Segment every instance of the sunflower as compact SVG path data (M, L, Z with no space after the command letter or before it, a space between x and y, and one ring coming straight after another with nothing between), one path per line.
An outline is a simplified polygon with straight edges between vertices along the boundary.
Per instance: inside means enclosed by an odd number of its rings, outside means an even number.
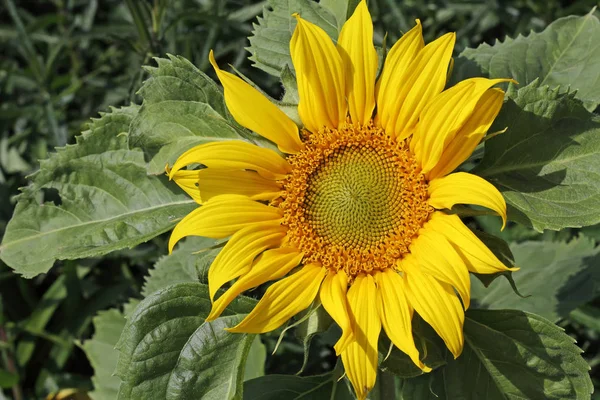
M453 171L468 158L484 136L501 108L504 92L495 86L508 79L469 78L444 91L456 36L450 32L425 46L420 21L389 50L379 77L371 16L363 0L342 29L336 46L322 29L294 14L297 23L289 46L297 80L301 128L255 88L236 76L218 68L211 51L210 60L224 88L225 103L237 122L274 143L279 151L236 140L207 143L186 151L166 173L201 205L177 224L170 238L170 252L180 239L190 235L229 240L211 265L208 277L212 310L207 320L215 320L238 294L274 280L251 313L230 332L261 333L274 330L315 302L319 302L343 331L335 349L359 398L364 399L375 383L378 363L377 343L381 331L423 371L428 372L415 345L411 325L414 310L437 332L455 358L462 352L464 312L470 306L470 273L489 274L510 270L450 210L455 204L473 204L491 209L506 222L506 202L495 187L477 175ZM218 289L235 280L216 300ZM195 164L205 168L186 169Z

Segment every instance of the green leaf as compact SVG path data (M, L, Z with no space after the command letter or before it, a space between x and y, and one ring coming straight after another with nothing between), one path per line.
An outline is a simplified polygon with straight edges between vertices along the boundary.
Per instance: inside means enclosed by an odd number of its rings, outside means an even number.
M337 22L337 28L340 32L342 28L347 19L352 15L356 7L360 2L360 0L322 0L318 3L330 11L334 15Z
M121 381L118 377L113 375L118 359L118 351L114 348L125 325L126 320L122 313L118 310L114 309L99 312L97 316L93 318L95 332L92 339L85 341L81 347L85 353L94 371L94 376L91 378L94 385L94 391L90 393L90 397L94 400L113 400L117 397L119 386Z
M168 182L165 177L152 177L147 175L142 151L128 149L127 129L138 109L135 105L111 112L92 122L90 129L77 139L77 144L60 149L48 159L41 162L40 170L32 176L32 182L19 197L13 218L8 224L0 249L0 255L3 261L25 277L30 277L49 271L55 260L73 259L102 255L112 251L134 246L171 229L177 221L195 208L196 204L173 184ZM39 198L46 194L55 200L42 203Z
M246 359L244 374L244 381L260 377L265 375L265 365L267 354L266 346L262 342L259 335L255 335L255 337L253 341Z
M589 374L589 366L581 356L581 350L574 344L574 340L554 324L536 315L514 310L470 310L465 321L465 345L462 355L454 361L448 351L448 364L430 373L416 378L405 380L402 390L402 398L423 400L458 399L514 400L531 399L559 400L568 399L590 399L593 387Z
M493 183L503 194L509 206L509 218L540 231L547 229L557 230L567 227L579 227L600 223L600 182L597 172L600 168L600 120L585 110L581 103L570 94L560 94L557 88L552 90L535 82L515 92L510 90L508 99L491 129L496 132L508 126L508 131L485 141L485 153L481 163L472 171Z
M244 400L279 400L283 399L288 400L310 399L319 400L349 400L355 398L351 395L347 386L344 381L339 380L339 376L334 373L324 374L325 375L303 377L286 375L269 375L250 380L244 383Z
M199 102L208 104L212 109L222 116L227 118L229 114L224 101L222 89L208 76L183 57L168 54L169 59L154 57L157 67L147 66L143 68L148 72L149 76L138 92L144 100L144 105L159 103L170 100Z
M596 248L593 240L583 237L572 239L569 243L561 242L531 241L511 245L511 249L515 257L515 265L522 268L513 274L513 278L521 293L530 297L522 298L514 294L508 282L502 280L494 281L486 290L481 283L472 280L472 298L477 301L478 307L500 309L517 309L532 312L554 321L567 316L571 311L595 298L598 294L598 285L600 281L600 271L597 267L600 263L600 248Z
M298 13L305 19L323 28L333 40L337 40L339 31L337 18L329 10L318 3L310 0L268 0L271 10L265 8L263 16L258 18L258 24L253 25L254 29L253 34L249 39L251 44L248 49L251 54L250 59L254 66L272 75L279 77L286 65L293 69L290 53L289 45L296 22L291 14Z
M412 321L415 344L421 356L421 360L430 368L435 369L446 364L445 355L445 346L442 340L433 329L416 314ZM415 365L409 356L394 346L389 350L392 345L387 335L381 334L379 341L379 345L380 369L402 378L412 378L423 374L423 371Z
M496 42L492 47L484 43L476 49L465 49L459 57L475 63L477 67L473 72L479 69L485 74L493 78L507 77L514 78L523 87L539 78L540 86L547 85L553 88L559 86L577 91L575 96L584 102L587 108L591 111L600 103L600 21L591 12L584 16L570 16L556 20L540 33L532 33L528 36L519 36L515 39L508 38L503 42Z
M16 373L12 373L3 369L0 369L0 389L7 389L12 387L16 385L19 381L19 377Z
M123 380L119 392L119 399L178 399L201 398L227 399L240 396L246 357L255 336L229 333L223 330L239 322L241 315L249 312L257 301L241 295L229 305L221 318L211 322L204 322L211 308L207 285L197 283L179 283L160 290L144 299L129 318L117 346L120 353L116 374Z
M242 139L246 131L235 122L226 109L222 92L215 82L183 57L169 56L169 59L155 58L159 67L147 67L150 77L144 83L139 92L144 99L143 105L130 127L131 147L140 147L148 159L148 172L152 174L163 174L166 163L173 164L177 157L190 148L200 144L223 139Z
M511 267L515 267L514 255L513 255L507 242L500 238L482 231L475 230L474 232L479 239L485 244L504 265ZM487 288L497 277L504 276L509 283L514 293L520 297L525 297L519 290L514 280L512 271L504 271L492 274L480 274L474 273L473 275Z
M142 290L142 295L146 297L158 290L176 283L187 282L198 282L200 277L202 283L207 283L207 277L208 269L219 250L209 249L207 247L213 246L216 241L212 239L200 237L188 237L178 245L172 254L163 256L159 259L150 271Z
M319 304L316 309L312 307L298 315L298 323L295 327L295 335L302 341L304 349L304 357L302 366L298 374L302 373L307 365L310 352L310 346L313 338L317 335L326 331L331 327L333 320L321 305ZM285 335L285 330L281 334L281 335Z

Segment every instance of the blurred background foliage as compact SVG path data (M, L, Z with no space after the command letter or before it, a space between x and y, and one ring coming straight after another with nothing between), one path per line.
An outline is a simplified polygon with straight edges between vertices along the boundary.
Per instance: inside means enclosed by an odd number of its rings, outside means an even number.
M273 77L251 67L246 50L254 21L268 4L264 1L236 0L0 0L0 238L12 214L19 187L26 185L26 176L38 169L38 160L44 159L53 148L74 142L74 136L84 130L88 121L110 107L141 102L136 92L146 75L141 66L154 63L151 58L169 53L185 56L202 70L213 76L208 63L208 51L213 48L220 65L229 63L274 96L281 96L281 85ZM83 393L67 394L63 398L85 398L84 391L91 388L92 368L78 344L92 334L92 317L100 310L121 305L131 297L140 297L140 290L149 267L167 251L164 235L132 250L117 252L103 258L60 262L47 274L28 281L19 277L0 261L0 388L0 398L42 398L62 388L79 388ZM541 30L557 18L572 14L584 15L597 4L595 0L501 0L471 1L371 0L369 4L376 27L375 39L380 45L387 33L388 46L413 25L415 18L420 18L428 41L448 31L457 31L456 55L466 47L475 47L482 42L493 44L495 40ZM600 302L596 301L577 310L561 323L585 351L596 385L600 386L599 354ZM303 345L288 334L275 355L270 356L278 336L264 338L269 354L266 373L296 373L303 364ZM315 374L333 369L335 358L326 336L313 342L305 374ZM568 240L578 235L578 229L539 234L517 225L504 230L503 238L510 241L535 240ZM480 218L471 222L497 233L496 221ZM585 228L585 235L600 240L600 228Z

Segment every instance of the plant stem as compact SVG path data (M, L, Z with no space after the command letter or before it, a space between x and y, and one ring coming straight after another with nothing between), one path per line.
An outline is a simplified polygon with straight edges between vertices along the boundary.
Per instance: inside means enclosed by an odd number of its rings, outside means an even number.
M13 374L18 375L18 372L14 360L11 355L9 350L2 350L4 360L6 365L6 369L9 373ZM22 390L19 384L17 382L12 388L13 396L14 400L23 400L23 395ZM8 338L5 331L4 327L0 325L0 341L8 343Z

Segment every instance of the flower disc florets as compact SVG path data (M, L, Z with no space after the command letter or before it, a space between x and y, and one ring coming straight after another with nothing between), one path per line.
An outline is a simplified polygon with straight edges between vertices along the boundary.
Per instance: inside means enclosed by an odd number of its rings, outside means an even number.
M351 279L360 273L367 273L392 267L408 250L408 246L434 209L428 205L427 182L405 141L398 142L371 123L363 127L347 123L337 130L325 129L315 134L305 133L306 148L288 159L293 168L292 174L283 182L284 195L275 202L284 212L284 224L289 227L288 237L290 243L305 253L305 261L319 263L329 269L338 270L342 268Z

